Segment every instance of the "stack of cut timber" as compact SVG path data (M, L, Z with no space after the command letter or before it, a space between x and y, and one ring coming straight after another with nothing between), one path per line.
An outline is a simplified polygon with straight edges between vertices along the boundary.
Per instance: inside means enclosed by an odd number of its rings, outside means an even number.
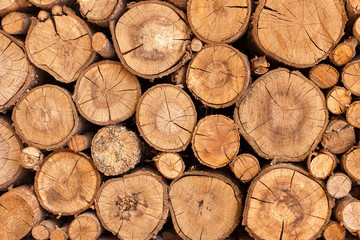
M360 239L360 55L358 49L360 38L360 0L50 0L0 0L0 240L36 239L107 240L111 239L164 240L274 240L313 240L321 237L326 240Z

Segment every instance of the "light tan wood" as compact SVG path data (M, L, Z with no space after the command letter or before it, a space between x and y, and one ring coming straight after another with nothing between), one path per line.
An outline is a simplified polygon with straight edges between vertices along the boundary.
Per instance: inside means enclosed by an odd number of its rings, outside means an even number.
M0 0L0 17L3 17L8 13L12 11L18 11L25 10L28 6L28 0Z
M73 0L28 0L29 2L38 7L46 10L50 10L56 5L71 5L69 4L73 2Z
M44 217L44 212L41 208L33 191L29 186L24 185L19 187L14 188L3 194L0 198L0 239L21 239L27 235L30 231L32 227L40 222Z
M90 240L97 240L100 236L103 230L101 224L99 220L94 212L86 212L84 213L79 215L75 217L75 218L70 224L68 230L68 234L70 239L73 240L83 240L81 239Z
M342 66L346 64L352 60L355 57L356 53L356 49L358 42L356 38L352 37L350 37L350 38L337 45L334 50L331 51L329 57L332 63L333 63L337 66Z
M75 81L79 76L83 69L87 67L94 59L97 53L91 47L92 34L87 24L67 7L54 6L54 11L58 14L43 21L33 18L32 22L25 41L26 51L31 62L36 66L52 75L57 80L61 82L68 83Z
M19 162L23 168L30 169L37 171L39 170L44 158L44 154L38 148L30 146L30 147L23 148L21 152Z
M346 235L346 231L344 227L339 224L339 222L335 221L331 221L326 227L323 233L323 238L326 240L344 240Z
M31 231L32 237L37 240L42 240L49 239L50 237L50 233L56 229L58 223L56 220L52 219L46 219L48 220L44 220L37 225L34 226Z
M91 205L94 199L100 184L100 176L96 168L93 164L92 160L83 154L73 152L66 150L59 150L47 156L40 170L36 173L35 180L35 188L36 194L41 205L48 211L61 216L77 214L89 208Z
M137 106L136 117L136 123L140 134L149 145L160 151L169 152L178 152L184 150L190 142L192 134L196 124L197 116L196 110L194 104L188 94L180 88L170 84L158 84L146 91L142 96Z
M217 168L225 166L236 156L239 150L240 146L240 138L238 130L233 120L223 115L208 115L199 121L194 131L192 139L192 149L196 158L198 159L200 163L212 168Z
M352 29L354 37L359 41L360 41L360 18L357 18L354 24ZM360 1L358 2L360 3ZM360 8L360 4L359 5Z
M351 126L345 121L341 119L333 119L329 124L326 129L321 143L323 147L327 149L334 154L340 154L345 152L351 148L355 143L355 132L353 127Z
M192 59L188 66L186 82L187 86L191 93L205 105L216 108L220 108L229 106L235 103L244 93L250 82L250 65L247 56L240 52L236 49L228 45L222 44L217 44L213 45L207 45Z
M171 3L180 9L184 11L186 11L187 7L187 0L166 0Z
M346 121L352 126L358 128L360 128L360 101L355 101L347 108L346 115Z
M116 52L122 63L126 67L135 74L141 77L150 79L159 78L175 71L191 58L189 51L186 49L190 47L191 40L190 37L190 30L186 23L185 14L170 4L162 1L144 1L131 5L129 10L122 15L118 21L109 23Z
M277 164L263 170L252 182L248 191L243 214L243 224L251 236L256 239L316 239L322 232L329 220L331 213L332 202L327 195L324 186L319 182L309 177L308 173L302 169L289 164Z
M97 32L93 35L92 40L92 48L102 57L106 59L110 58L114 58L116 55L115 50L112 44L105 34L101 32Z
M232 1L212 0L208 1L198 0L189 0L187 4L187 14L189 23L194 34L201 40L208 43L231 43L237 40L244 35L248 27L252 10L252 4L251 0L239 1L230 0Z
M191 43L190 47L192 51L197 52L198 52L202 49L203 45L203 43L201 42L202 41L196 38L193 38L191 42Z
M254 74L258 75L262 75L268 72L268 68L270 67L270 63L267 61L265 56L257 57L256 55L254 59L253 57L251 60L251 72Z
M100 129L95 135L92 140L91 148L91 152L92 158L97 168L103 173L107 176L113 176L121 174L126 172L135 167L135 165L139 163L141 158L141 145L140 140L135 132L128 130L125 126L119 125L110 125Z
M188 64L186 64L180 68L170 75L171 84L172 83L176 85L181 88L185 88L183 87L186 86L186 77Z
M158 170L162 175L163 176L168 179L174 179L180 176L184 172L185 168L185 164L182 158L179 154L175 153L161 153L156 156L153 159Z
M329 178L326 184L327 190L327 191L332 197L337 199L342 198L347 196L351 190L352 184L351 180L346 174L340 173L338 172L329 177Z
M69 223L65 223L61 228L58 227L57 226L55 230L50 233L50 240L64 240L68 239L68 233Z
M120 178L114 178L103 183L97 195L95 203L97 214L103 226L115 235L121 240L130 239L141 239L148 240L156 236L166 221L169 212L167 186L161 177L157 174L148 170L139 170Z
M0 100L0 112L4 112L9 109L11 109L14 105L25 93L28 89L35 85L39 77L34 67L26 57L23 43L1 30L0 31L0 87L1 91Z
M26 34L31 22L30 19L29 15L21 12L11 12L1 19L1 25L3 30L9 34L15 34L13 35L22 34Z
M315 1L311 0L299 1L280 0L276 1L268 0L260 0L258 5L254 14L253 26L251 34L257 47L268 56L276 60L291 66L299 68L303 68L312 67L327 57L330 52L339 41L344 34L345 24L347 20L344 1L340 0L321 0Z
M360 157L360 150L359 146L354 146L356 147L353 147L347 152L342 156L341 163L343 168L346 172L352 179L356 181L360 181L360 163L359 165Z
M351 92L344 88L345 87L336 86L330 90L327 95L326 98L327 107L330 112L334 114L339 115L345 112L348 107L351 103L352 99L351 94Z
M347 89L353 94L357 96L360 96L360 81L359 83L360 75L359 71L360 65L360 59L355 59L355 60L349 63L343 68L342 75L342 82Z
M190 172L175 180L171 183L169 193L171 217L174 227L176 231L182 239L205 239L209 240L218 239L225 239L234 229L238 224L242 209L241 196L239 189L229 178L214 173L204 172Z
M79 125L79 122L75 106L71 99L70 93L66 90L55 85L41 85L41 86L34 88L19 100L12 114L12 118L16 131L22 140L27 143L40 149L44 149L49 150L64 146L67 142L75 133Z
M270 71L259 78L253 83L240 101L235 111L235 119L238 124L240 132L255 150L259 156L269 159L275 159L278 161L300 161L306 158L315 148L320 141L328 122L328 112L325 105L325 99L319 88L311 81L306 78L298 71L290 71L284 68L280 68L275 70Z
M309 79L313 81L319 88L325 89L330 88L336 85L339 79L340 74L339 73L336 68L328 64L318 64L311 68L309 74Z
M137 103L141 95L141 91L139 81L134 75L129 72L118 62L106 60L107 61L101 61L91 65L81 74L76 84L74 94L74 100L81 115L89 121L95 124L102 125L114 124L124 121L134 114Z
M81 134L77 134L72 137L67 144L70 150L74 151L75 152L79 152L83 151L87 149L91 146L91 142L95 133L91 132L87 132L89 133Z
M261 170L260 165L258 159L254 156L250 154L246 153L240 155L235 157L229 165L231 170L235 175L238 179L239 179L244 183L251 181Z
M310 174L314 177L320 179L325 179L331 174L332 174L338 162L338 160L336 156L330 152L326 150L321 150L321 151L310 154L307 159L307 167Z
M359 237L360 231L360 200L357 199L350 196L347 196L347 197L340 200L337 204L334 210L334 214L336 218L348 231L354 235Z

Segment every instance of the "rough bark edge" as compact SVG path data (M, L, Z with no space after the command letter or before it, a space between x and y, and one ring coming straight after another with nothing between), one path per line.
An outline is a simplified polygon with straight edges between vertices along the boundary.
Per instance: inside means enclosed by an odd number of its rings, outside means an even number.
M231 234L238 225L240 221L241 216L243 208L242 201L242 197L243 197L237 185L232 179L215 172L194 171L190 171L184 173L172 181L169 187L169 192L170 192L173 185L180 179L184 177L190 176L194 176L207 177L216 178L222 181L228 185L233 189L234 193L234 197L237 199L239 208L237 214L239 218L237 222L234 222L234 226L230 228L230 230L218 239L224 239ZM171 217L174 228L176 232L182 239L187 240L191 240L191 238L190 238L183 233L178 224L176 220L176 217L174 209L173 210L171 199L169 195L169 201Z
M346 160L350 153L354 151L355 150L359 149L360 147L359 145L355 145L357 146L353 146L347 151L342 155L341 162L341 166L342 168L350 178L351 180L360 182L360 178L355 177L352 173L352 172L349 171L347 166L346 164Z
M166 70L156 74L149 75L140 73L132 69L126 62L120 50L120 49L115 32L116 26L119 19L115 20L116 19L111 19L109 23L110 32L111 32L112 39L116 54L125 68L130 72L140 77L148 79L152 81L156 78L160 78L169 74L177 70L192 58L192 53L188 50L184 51L182 58L176 63ZM186 15L180 10L170 3L157 0L148 0L146 1L141 1L130 6L128 10L135 7L135 8L140 5L145 4L152 3L166 6L170 8L178 15L180 19L184 21L185 24L189 24L186 19ZM190 49L190 40L188 45Z
M318 64L314 66L310 69L308 76L309 76L308 79L309 79L315 83L320 89L328 89L333 87L337 85L338 81L339 81L340 75L339 71L333 66L329 64ZM322 66L328 67L334 70L337 76L337 82L333 85L329 87L323 88L325 87L320 87L315 81L310 78L311 74L315 71L317 67L321 67Z
M47 211L56 215L63 216L67 216L76 215L86 210L92 206L95 200L95 197L100 188L101 178L100 174L90 157L89 157L85 154L81 152L76 153L67 149L59 149L51 153L45 158L43 163L38 172L37 170L34 180L34 190L36 194L38 201L43 208ZM59 153L63 153L64 152L72 153L76 155L80 155L83 157L90 163L94 170L95 174L97 178L96 189L94 196L93 196L91 201L88 202L88 206L78 210L79 211L65 213L67 212L55 212L51 210L46 206L44 205L43 200L40 195L38 191L38 182L39 174L43 165L44 165L46 161L52 157L54 155Z
M177 176L173 178L169 178L166 176L165 175L167 174L163 174L163 170L162 172L160 167L159 169L159 160L163 155L168 154L167 152L163 152L158 154L152 159L154 163L154 164L158 171L163 177L167 179L172 180L180 176L184 173L185 169L186 166L184 161L180 154L176 153L172 153L176 155L180 158L180 159L182 163L182 167L178 175L179 176Z
M253 181L254 178L258 175L259 175L262 170L259 162L259 159L255 158L257 157L253 155L248 153L243 153L239 155L234 157L232 160L229 164L229 166L231 170L235 176L237 178L243 183L245 183ZM238 178L233 170L235 162L235 159L241 156L246 156L248 157L256 160L255 162L259 169L258 173L252 178L248 180L243 180L240 178Z
M124 67L120 62L109 60L103 60L98 62L94 63L89 66L84 70L82 72L78 78L77 79L75 86L74 93L72 97L72 98L76 105L76 107L81 116L82 116L87 120L92 123L102 126L120 123L129 118L135 113L136 109L136 108L130 113L124 117L117 120L103 121L96 121L91 119L87 116L85 115L80 106L78 102L78 94L80 81L86 74L89 71L93 68L104 64L111 64L118 65L124 68ZM137 83L138 92L137 96L137 100L138 102L140 98L142 93L141 91L141 87L139 81ZM138 79L135 74L134 76L138 81Z
M135 114L136 118L136 122L137 128L141 137L145 140L147 144L159 151L166 152L174 153L182 151L186 149L189 144L190 144L192 135L196 126L197 120L197 112L194 104L191 98L188 93L187 94L184 90L177 86L172 84L168 84L164 83L166 84L159 84L152 87L147 90L141 97L138 101L136 108L136 112ZM181 147L174 149L164 149L155 145L142 136L144 136L144 133L140 126L139 119L139 114L140 106L144 97L146 96L149 91L159 87L164 87L162 86L168 87L172 87L177 89L185 95L189 100L192 104L193 109L194 111L194 115L195 121L194 126L191 132L191 135L188 141Z
M250 34L252 39L255 42L256 46L260 52L264 54L268 57L278 62L280 62L292 67L301 68L305 68L312 67L319 63L321 61L327 58L332 50L336 47L339 42L344 34L345 27L347 20L347 16L345 8L345 4L343 0L339 0L339 5L341 9L343 20L341 31L338 37L331 48L320 58L316 60L316 62L309 64L298 64L290 62L277 56L277 55L263 47L258 37L258 32L257 27L260 14L264 8L265 5L267 0L259 0L259 3L253 15L252 28L249 32L249 36Z
M31 23L28 31L26 36L25 43L26 55L30 61L32 63L37 67L47 72L57 80L57 81L65 83L70 83L75 81L83 71L86 67L94 61L96 57L96 53L92 48L92 32L91 30L85 22L84 20L79 17L69 8L65 6L62 7L62 8L65 15L69 16L77 21L87 32L90 39L91 54L89 58L87 60L82 66L82 67L77 70L73 77L70 81L65 80L63 77L45 65L37 63L30 53L29 50L29 39L32 34L33 29L35 28L38 22L40 22L37 18L33 17L31 17Z
M318 93L322 100L324 109L325 109L325 113L326 117L324 125L320 133L317 138L313 142L311 148L305 153L297 157L291 157L283 156L281 157L269 155L264 153L257 144L255 140L249 136L247 134L240 121L239 114L239 107L241 103L247 95L246 93L242 96L236 104L234 115L235 122L238 126L240 133L260 157L267 159L273 159L280 162L300 162L304 160L310 153L314 151L318 144L322 141L322 137L328 125L329 121L329 113L327 109L325 98L322 92L319 88L315 83L308 79L300 72L296 70L292 71L288 69L282 67L272 70L257 79L246 92L251 90L254 86L260 82L259 80L261 80L276 71L285 71L290 74L294 74L301 78L306 82L314 87Z
M334 170L339 162L338 158L336 156L326 149L322 149L322 150L318 152L314 152L310 154L307 158L307 163L306 161L308 171L312 177L317 179L321 179L323 180L327 178L331 175L332 175ZM324 178L321 178L314 176L310 170L310 165L314 156L314 158L318 156L320 154L325 154L330 156L334 161L333 168L332 166L330 173L329 171L329 175Z
M124 176L120 177L112 178L108 180L103 182L101 186L98 190L94 201L95 203L96 213L101 224L105 229L109 231L115 236L120 239L117 232L110 230L101 217L101 214L99 210L98 203L101 193L105 186L112 182L117 181L120 179L125 179L134 177L147 175L155 178L163 187L163 215L161 220L160 218L158 224L156 227L148 236L148 237L143 240L149 240L153 237L161 230L163 226L166 222L169 214L169 199L168 186L165 181L164 178L155 171L149 168L140 168L129 174L125 174Z
M335 201L327 192L325 184L321 180L314 178L306 171L301 168L288 163L282 163L269 166L265 167L252 181L248 190L246 197L244 209L242 217L243 217L242 224L245 228L249 235L256 240L263 240L257 236L252 230L248 228L247 223L247 218L244 216L247 216L249 209L249 205L250 197L252 193L254 186L262 176L269 172L273 170L282 168L289 169L296 171L301 174L304 175L317 183L322 188L326 195L328 202L328 213L323 226L319 230L319 231L312 236L309 240L313 240L320 237L328 224L332 213L332 209L335 205Z
M3 17L8 13L12 11L22 11L26 10L29 6L28 0L15 0L11 5L5 8L1 9L0 10L0 17Z
M200 39L202 41L210 44L219 43L226 43L230 44L233 43L239 39L246 33L248 28L250 24L250 17L253 10L253 2L250 0L246 0L248 6L247 8L248 10L243 24L241 28L233 35L225 40L220 42L214 41L209 40L199 35L190 20L191 18L191 14L190 7L193 0L188 0L186 9L187 13L187 19L191 29L192 33L194 33L196 37Z
M56 5L61 5L61 6L65 5L69 5L73 3L75 1L73 0L56 0L55 2L48 4L42 4L34 3L33 0L28 0L29 2L30 3L39 8L47 10L51 10L52 7Z
M239 51L239 50L229 45L220 43L219 44L207 45L203 46L203 48L192 58L187 67L186 74L186 84L187 84L189 72L193 62L196 58L204 49L214 47L220 47L220 46L229 48L235 52L242 59L245 69L245 76L243 87L243 89L239 92L237 97L230 101L222 104L213 104L206 101L197 96L192 90L192 89L188 88L189 90L195 98L196 99L200 101L205 105L215 108L224 108L230 106L235 103L243 96L250 85L251 79L250 63L247 56Z
M354 59L345 65L343 69L342 70L341 77L341 81L346 89L356 96L360 96L360 92L355 92L353 89L349 88L349 87L346 83L346 81L344 81L344 75L347 75L346 70L347 72L347 67L348 69L351 65L356 64L360 65L360 59L356 57L354 58L356 59Z

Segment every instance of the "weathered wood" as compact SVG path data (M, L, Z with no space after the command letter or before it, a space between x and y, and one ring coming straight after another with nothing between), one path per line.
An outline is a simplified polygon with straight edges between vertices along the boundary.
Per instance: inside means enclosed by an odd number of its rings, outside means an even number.
M184 172L185 168L185 164L182 158L179 154L175 153L161 153L159 154L153 158L153 160L158 170L165 178L170 179L174 179L178 177Z
M334 210L334 214L336 218L348 231L354 235L359 237L360 231L360 200L354 198L350 196L347 196L347 197L340 200L337 204Z
M313 81L319 88L325 89L330 88L336 85L339 79L340 75L337 69L334 67L328 64L318 64L311 68L309 74L309 79Z
M80 152L87 149L91 146L91 142L95 134L96 133L90 132L83 134L77 134L72 137L67 144L67 145L69 148L71 150L75 152Z
M56 5L69 5L75 0L28 0L29 2L38 7L46 10L50 10Z
M360 78L360 74L358 70L360 66L360 59L354 59L356 60L352 61L346 65L343 69L341 76L342 78L342 82L347 89L353 94L357 96L360 96L360 84L359 80Z
M44 158L44 154L38 148L30 146L30 147L23 148L21 152L19 162L23 168L30 169L37 171L39 170Z
M187 0L166 0L171 3L180 9L184 11L188 10L187 9Z
M52 219L46 219L48 220L44 220L38 224L33 227L31 231L32 237L37 240L42 240L49 239L50 237L50 233L55 230L58 223L56 220Z
M327 107L330 112L338 115L344 113L348 107L351 103L352 99L351 94L351 92L344 88L345 87L336 86L330 90L327 95L326 98Z
M334 50L331 51L329 57L332 63L333 63L337 66L342 66L346 64L352 60L355 57L356 53L356 49L358 42L356 38L352 37L349 37L351 38L345 40L341 43L336 46Z
M106 59L110 59L115 57L116 55L115 50L112 44L105 34L101 32L95 32L97 33L93 34L92 41L92 48L102 57Z
M346 174L340 173L338 172L329 177L329 178L326 184L327 189L326 187L328 193L333 197L337 199L342 198L347 196L351 190L352 184L351 180Z
M323 149L321 151L310 154L307 159L307 167L310 174L314 177L319 179L323 179L327 178L330 174L332 174L336 166L339 161L336 156L328 151Z
M346 0L346 6L347 16L348 14L350 24L354 22L356 18L360 16L360 1L358 0Z
M250 154L245 153L238 156L234 158L232 162L229 164L230 168L237 178L241 180L244 183L251 181L260 171L261 170L260 165L258 159L254 156Z
M9 34L13 34L15 35L22 34L26 34L31 23L29 15L21 12L11 12L1 19L1 23L2 29Z
M198 52L202 49L203 45L203 43L201 42L202 41L196 38L193 38L191 42L191 43L190 47L192 51L197 52Z
M342 156L341 163L343 168L346 172L353 180L358 181L360 182L360 167L359 163L360 159L360 150L359 146L354 146L356 147L353 147L347 152Z
M68 239L68 233L69 223L66 223L60 228L57 226L55 230L53 230L50 234L50 240L64 240Z
M255 58L251 59L251 72L254 74L258 75L262 75L268 72L268 68L270 67L270 63L267 61L265 56L257 57L256 55Z
M353 26L352 31L355 38L359 41L360 41L360 18L357 18ZM360 4L360 1L359 2ZM359 6L360 8L360 5Z
M347 108L346 115L346 121L352 126L358 128L360 128L360 101L355 101Z
M28 1L29 0L1 0L0 3L0 17L3 17L8 13L12 11L19 11L24 10L29 6Z
M331 221L326 227L323 233L323 238L326 240L343 240L345 239L346 231L344 227L339 224L339 222L335 221Z
M75 217L75 218L70 224L68 230L68 234L70 239L73 240L80 240L84 239L89 240L97 240L100 236L103 230L103 229L100 222L98 218L94 212L86 212L84 213L79 215Z

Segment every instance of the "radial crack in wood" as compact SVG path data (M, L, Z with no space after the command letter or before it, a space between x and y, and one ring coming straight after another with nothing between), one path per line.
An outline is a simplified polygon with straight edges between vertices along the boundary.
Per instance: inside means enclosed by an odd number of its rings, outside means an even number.
M179 154L175 153L161 153L156 156L155 156L153 160L158 170L165 178L170 179L174 179L183 174L183 173L185 169L185 164L182 158Z
M338 172L329 177L329 178L326 184L326 188L329 194L333 197L337 199L342 198L347 196L351 190L352 183L350 178L345 174L341 173Z
M339 79L340 75L336 68L330 65L326 64L318 64L320 65L316 65L312 68L311 69L309 73L309 79L311 80L318 85L319 88L325 89L330 88L337 84Z
M98 218L94 212L86 212L84 213L79 215L75 217L75 218L70 224L68 230L68 234L70 239L73 240L97 240L100 236L103 230L100 222Z
M321 152L316 152L309 155L307 159L307 166L310 174L314 177L319 179L323 179L327 178L330 174L332 174L336 166L339 161L336 156L328 151L324 150L319 151Z
M244 183L251 181L261 170L260 165L258 159L254 156L250 154L245 153L238 156L234 158L232 162L230 164L230 168L237 178L241 180Z

